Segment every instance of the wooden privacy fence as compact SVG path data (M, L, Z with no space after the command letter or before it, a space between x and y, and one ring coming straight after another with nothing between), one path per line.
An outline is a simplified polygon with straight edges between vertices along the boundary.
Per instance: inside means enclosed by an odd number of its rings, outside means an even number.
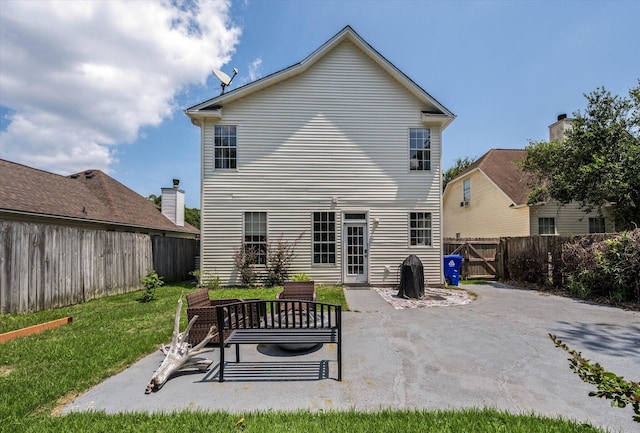
M187 275L194 268L195 240L159 237L152 242L151 236L147 234L83 229L71 227L0 220L0 313L17 313L37 311L76 304L95 298L134 291L141 288L140 281L157 264L161 269L157 272L168 281L174 281L174 277ZM177 257L182 253L187 257Z
M598 234L591 235L568 237L552 236L540 236L476 239L460 239L444 238L444 254L461 254L464 259L460 277L467 279L479 278L498 279L511 279L542 284L551 284L557 287L563 285L562 260L562 248L564 244L581 237L587 237L593 241L602 240L615 235L612 234Z
M154 268L158 274L164 277L164 282L184 281L190 278L190 274L196 267L196 256L198 253L197 241L195 239L155 236L151 236L153 256L153 264Z
M463 279L476 279L480 278L491 279L496 278L498 274L498 267L500 264L498 260L499 255L500 239L497 238L493 239L444 239L444 255L459 254L464 258L463 265L460 274Z

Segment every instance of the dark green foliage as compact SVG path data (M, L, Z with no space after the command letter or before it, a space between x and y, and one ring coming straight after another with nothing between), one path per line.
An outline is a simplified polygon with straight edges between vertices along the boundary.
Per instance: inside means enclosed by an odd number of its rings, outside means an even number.
M153 301L156 297L156 289L164 285L163 277L159 276L155 270L151 270L141 281L144 288L144 291L138 301L145 303Z
M184 212L184 218L185 222L199 229L200 227L200 209L194 208L189 208L185 207Z
M509 277L514 280L519 281L545 285L548 272L545 268L547 265L546 260L546 256L528 254L521 254L509 259L508 262Z
M583 299L600 296L605 296L616 302L631 301L640 302L640 228L631 232L624 232L613 238L599 241L590 241L588 237L583 237L563 245L563 273L568 276L569 282L568 288L575 295Z
M575 113L571 128L562 142L532 142L526 147L527 154L523 163L523 169L535 175L536 179L530 198L530 203L541 202L551 198L565 204L576 200L585 211L601 210L604 205L613 204L612 209L617 229L632 229L640 223L640 132L640 79L637 87L629 91L629 98L614 96L603 88L585 95L588 104L584 114L579 111Z
M466 157L460 158L461 157L456 158L455 165L443 172L443 191L448 183L457 176L468 167L476 161L476 157L464 156Z
M571 349L554 335L549 334L551 339L557 347L561 348L571 355L569 359L571 369L585 382L591 384L596 385L598 391L589 392L589 396L610 399L613 407L625 408L628 404L632 406L635 414L633 420L640 423L640 383L631 381L627 381L622 377L606 370L598 363L593 364L588 360L582 357L581 353Z

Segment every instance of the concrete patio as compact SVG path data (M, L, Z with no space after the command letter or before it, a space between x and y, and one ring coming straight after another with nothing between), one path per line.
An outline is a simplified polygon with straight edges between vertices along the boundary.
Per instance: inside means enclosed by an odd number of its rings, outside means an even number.
M137 411L166 412L181 410L223 410L241 414L257 410L376 410L382 408L409 408L436 409L492 407L516 413L532 413L576 420L619 432L637 431L639 425L632 421L633 409L612 408L608 401L587 396L595 387L583 383L569 368L568 355L553 345L547 334L556 334L572 348L582 352L585 357L630 380L640 380L640 314L498 284L465 286L479 295L477 299L465 305L396 309L373 289L345 289L351 311L343 313L343 382L336 381L336 348L330 345L299 355L268 347L243 346L241 364L228 363L224 383L217 382L218 348L206 355L214 361L211 371L186 373L170 379L160 391L149 395L144 394L145 387L164 357L159 351L143 359L127 370L107 380L67 405L63 412L94 410L110 413Z

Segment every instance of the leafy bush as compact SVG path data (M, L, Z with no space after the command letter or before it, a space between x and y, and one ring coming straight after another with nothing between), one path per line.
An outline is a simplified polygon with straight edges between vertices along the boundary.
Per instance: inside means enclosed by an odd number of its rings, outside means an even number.
M265 286L269 287L280 286L288 279L290 267L295 257L295 248L299 239L301 238L302 234L293 242L286 240L282 234L275 243L269 242L267 248L267 254L266 273Z
M296 274L291 277L291 281L298 282L306 282L311 281L311 278L307 275L304 273L300 273Z
M588 396L610 399L613 407L625 408L629 403L633 408L635 415L632 420L640 423L640 383L631 381L627 381L622 377L606 370L599 363L593 364L588 360L582 357L581 353L571 349L554 335L549 334L549 336L556 346L564 350L571 355L570 362L570 367L584 382L595 385L599 391L591 391Z
M628 301L640 301L640 228L632 232L624 232L614 238L597 241L584 237L563 245L563 270L569 281L568 289L577 296L584 298L599 296L605 296L617 302Z
M141 297L140 296L139 301L145 303L153 301L156 297L156 289L164 285L163 277L159 276L155 270L151 270L141 281L142 284L145 290Z
M236 268L239 272L242 285L249 287L256 285L258 278L258 273L254 267L258 256L257 251L252 247L248 247L243 243L240 248L236 249L233 257Z

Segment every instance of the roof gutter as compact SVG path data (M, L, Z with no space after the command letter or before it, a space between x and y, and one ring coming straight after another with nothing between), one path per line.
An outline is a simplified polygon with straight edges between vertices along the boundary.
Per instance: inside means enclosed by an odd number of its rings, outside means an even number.
M26 211L22 211L0 208L0 215L4 213L5 214L20 216L26 216L38 218L45 218L64 221L84 223L87 224L99 224L117 227L125 227L138 229L151 230L162 232L184 233L191 234L197 234L190 231L177 229L175 230L171 230L166 228L143 226L141 225L127 224L102 220L92 220L74 217L70 217L50 214L45 214Z

